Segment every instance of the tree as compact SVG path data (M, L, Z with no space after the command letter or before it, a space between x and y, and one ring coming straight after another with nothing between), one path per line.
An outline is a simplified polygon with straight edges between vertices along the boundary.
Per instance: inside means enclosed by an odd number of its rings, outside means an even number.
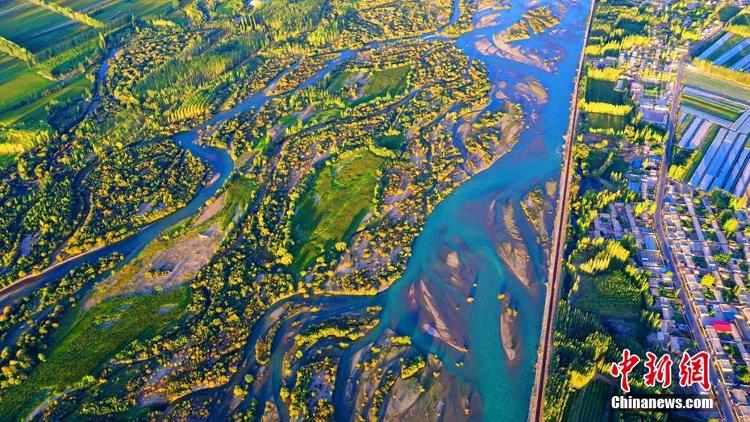
M735 234L737 231L739 227L739 223L737 219L735 218L729 218L722 226L723 230L727 236L731 236Z
M714 286L716 282L716 279L714 275L710 274L705 274L701 280L701 285L705 286L710 288Z
M714 258L716 262L723 266L727 265L731 259L731 255L724 253L714 254Z

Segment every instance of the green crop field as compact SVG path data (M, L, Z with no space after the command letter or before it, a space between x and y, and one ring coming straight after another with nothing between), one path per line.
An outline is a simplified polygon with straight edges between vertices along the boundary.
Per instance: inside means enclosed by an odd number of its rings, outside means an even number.
M114 2L111 0L55 0L51 2L56 4L70 9L76 11L80 11L84 12L89 13L94 9L94 10L105 6Z
M724 103L720 103L707 98L689 95L683 95L682 100L682 104L689 107L718 117L730 121L734 121L742 114L743 110L740 108Z
M88 311L81 311L81 307L75 308L64 317L61 327L54 337L52 347L46 358L23 384L9 389L3 392L3 400L0 400L0 418L4 419L31 405L31 401L38 393L48 389L60 389L75 382L100 367L134 339L147 339L157 334L165 327L181 316L189 300L189 292L187 288L183 288L162 294L139 295L116 298L105 302Z
M325 167L316 178L313 188L301 199L299 208L292 220L293 236L297 246L293 252L295 256L294 266L298 269L303 269L317 258L321 252L332 246L336 242L345 240L349 232L356 227L371 205L375 186L379 183L378 172L385 160L365 150L341 156L334 164Z
M626 125L626 120L624 116L619 116L610 114L598 113L586 113L587 122L590 128L595 130L602 129L612 129L616 131L622 130Z
M621 105L626 103L626 97L624 92L615 91L616 82L606 80L591 78L587 78L585 98L587 102L602 102Z
M20 45L33 52L37 52L69 37L91 30L90 28L73 20L24 0L11 0L0 6L0 35Z
M132 16L145 17L159 15L169 11L174 3L169 0L134 0L129 2L117 1L110 2L98 9L88 14L94 18L101 21L111 21L118 18Z
M4 113L0 114L0 124L5 124L7 125L19 122L27 122L46 121L47 115L46 106L54 102L63 103L69 100L83 97L90 91L92 83L83 76L78 76L73 82L63 88L56 91L50 95L41 98L35 101Z
M612 386L599 379L594 379L582 390L576 393L575 397L570 400L567 407L564 420L569 421L597 421L606 420L605 416L608 411L609 405L609 401L612 395Z
M714 77L693 67L686 67L685 80L686 84L691 85L704 90L718 93L727 98L745 102L750 102L750 90L740 84L734 84L726 80Z
M604 318L611 318L627 320L633 320L639 318L641 306L641 293L625 273L621 272L613 272L615 273L598 276L588 279L584 279L579 282L579 290L571 300L571 305L582 310L596 314Z
M28 65L23 61L0 51L0 86L14 78L28 69Z
M0 84L0 92L4 93L0 98L0 110L25 98L55 86L57 82L46 78L40 75L33 69L25 68L27 69L16 69L19 71L14 78Z

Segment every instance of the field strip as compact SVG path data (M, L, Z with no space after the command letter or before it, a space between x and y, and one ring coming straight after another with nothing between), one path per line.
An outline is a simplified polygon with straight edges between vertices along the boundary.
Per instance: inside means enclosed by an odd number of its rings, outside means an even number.
M694 150L700 147L703 143L706 137L706 136L713 126L711 122L704 120L700 128L694 136L690 141L688 145L688 149Z
M748 54L740 60L733 65L732 68L734 70L743 70L749 63L750 65L750 54Z
M73 11L72 9L42 0L26 0L26 1L47 9L55 13L62 15L80 23L95 28L101 28L105 26L104 23L93 18L85 13Z
M714 63L718 65L722 65L741 51L750 44L750 39L744 39L744 40L728 50L715 60Z
M713 100L720 103L726 104L729 106L737 107L743 109L748 106L748 102L728 97L723 94L717 94L716 92L693 86L686 86L683 91L688 94L694 96L698 96Z
M733 194L737 196L742 196L746 192L748 184L750 181L750 164L744 168L741 176L736 185L734 189Z
M734 131L741 132L743 127L745 126L749 118L750 120L750 109L748 109L731 125L729 129Z
M718 143L718 147L715 154L708 163L707 167L702 180L700 183L700 188L708 192L710 186L712 186L721 167L724 163L730 150L734 143L737 137L737 133L732 132L726 134L722 140Z
M710 121L724 128L729 128L734 123L727 120L719 117L712 114L697 110L688 106L682 105L683 110L686 112Z
M700 55L699 58L705 60L715 51L718 49L727 41L732 37L731 33L727 32L719 39L715 42Z
M0 17L13 12L17 10L18 9L27 8L31 7L31 5L27 3L20 3L12 7L0 11Z
M723 139L726 134L726 129L722 128L717 135L711 142L712 142L703 158L696 169L690 181L691 184L695 186L699 185L704 175L707 166L710 161L715 155L718 148L718 143L716 139Z
M741 133L746 134L750 133L750 116L748 116L748 117L739 127L737 131Z

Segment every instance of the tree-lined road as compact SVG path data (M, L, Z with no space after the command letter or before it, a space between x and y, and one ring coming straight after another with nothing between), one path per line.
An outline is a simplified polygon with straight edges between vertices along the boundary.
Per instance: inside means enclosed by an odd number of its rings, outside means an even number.
M569 200L573 166L573 144L578 133L579 115L578 103L580 94L579 90L585 59L584 51L587 44L594 15L596 1L592 0L586 27L571 104L571 116L564 149L564 160L562 168L561 181L550 261L550 269L542 328L542 333L537 362L535 381L530 402L529 421L539 422L543 421L543 408L546 380L552 353L552 345L554 329L554 318L557 306L564 254L569 217Z

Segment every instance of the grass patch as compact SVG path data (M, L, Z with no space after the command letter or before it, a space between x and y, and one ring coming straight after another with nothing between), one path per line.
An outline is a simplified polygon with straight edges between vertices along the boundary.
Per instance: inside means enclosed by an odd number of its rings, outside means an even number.
M315 178L313 186L300 201L292 222L292 233L295 245L292 251L294 257L293 268L298 271L305 268L324 252L333 248L337 242L346 240L356 228L371 206L375 188L379 183L381 167L386 159L377 156L366 150L361 150L342 154L337 160L325 166Z
M363 97L358 100L357 103L365 103L377 98L389 95L394 96L404 93L407 87L407 76L410 70L410 66L402 66L389 69L381 70L372 72L367 82L364 87Z
M615 29L619 29L623 30L622 38L623 38L629 35L646 35L646 30L647 20L643 19L636 20L624 17L620 17L615 25Z
M218 221L221 228L226 229L234 219L237 212L244 212L254 197L257 187L253 181L241 175L236 175L231 178L228 184L226 191L226 203L222 208L215 216L208 220L209 223L213 221Z
M625 127L627 123L626 116L621 116L603 113L585 113L589 128L594 131L611 129L616 132L622 131Z
M53 338L53 346L45 361L41 363L23 383L3 392L3 398L0 402L0 419L9 420L33 406L36 399L41 399L44 391L58 390L78 382L85 376L94 372L135 339L146 339L152 337L181 317L189 301L190 293L186 287L161 294L119 297L103 303L86 312L82 312L79 307L73 309L64 317L60 329ZM173 309L166 311L161 309L169 305L176 305Z
M746 37L750 36L750 15L747 13L743 13L736 16L730 21L726 27L728 31L741 36Z
M402 133L397 133L399 134L389 135L385 134L377 136L375 140L377 145L394 151L400 150L403 145L406 141L406 136Z
M388 69L371 71L364 82L362 89L362 96L352 103L355 105L366 103L380 97L387 96L397 96L404 93L407 88L407 76L411 68L408 65ZM326 87L327 90L333 93L340 93L353 83L358 73L349 71L339 71L331 78Z
M736 15L742 10L739 6L731 5L725 5L715 12L717 17L723 22L725 23L732 19Z

